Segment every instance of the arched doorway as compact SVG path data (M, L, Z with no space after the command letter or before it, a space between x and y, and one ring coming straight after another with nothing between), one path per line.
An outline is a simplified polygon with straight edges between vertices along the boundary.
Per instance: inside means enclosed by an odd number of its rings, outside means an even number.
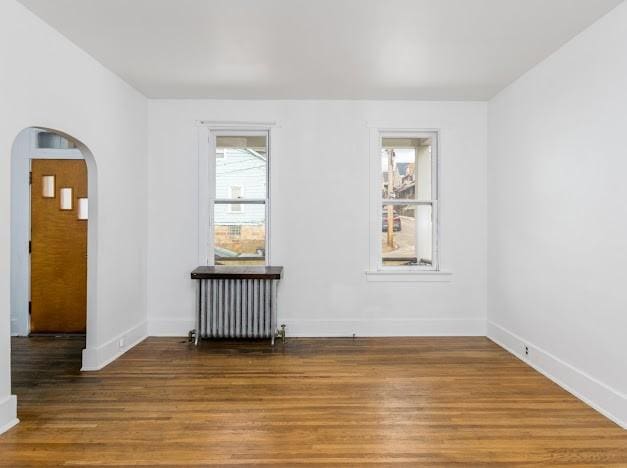
M85 348L94 340L96 331L95 308L96 282L96 224L97 216L96 165L91 151L79 140L61 131L40 127L29 127L20 132L14 141L11 159L11 334L15 336L29 336L34 333L53 334L77 333L85 336Z

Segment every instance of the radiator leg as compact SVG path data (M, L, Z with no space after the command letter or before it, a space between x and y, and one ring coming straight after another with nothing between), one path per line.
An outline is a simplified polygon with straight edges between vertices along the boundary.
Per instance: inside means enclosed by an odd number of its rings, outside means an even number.
M196 321L195 340L195 346L198 346L201 332L201 325L202 303L202 285L203 281L201 279L198 283L198 294L197 317Z
M273 347L275 343L277 318L277 290L278 282L274 280L270 280L271 295L270 314L270 328L271 340L271 344Z

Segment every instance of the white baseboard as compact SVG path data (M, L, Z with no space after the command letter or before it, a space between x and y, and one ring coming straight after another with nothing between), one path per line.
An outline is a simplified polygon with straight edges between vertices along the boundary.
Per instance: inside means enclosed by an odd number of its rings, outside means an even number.
M127 351L148 337L147 326L147 322L143 321L137 325L113 338L97 348L87 348L83 350L82 361L82 371L95 371L101 369L119 357Z
M486 336L485 319L478 318L476 319L425 319L403 320L333 320L329 321L317 320L279 320L279 324L286 324L287 337L350 337L354 334L359 337L414 336ZM149 321L148 332L149 336L187 336L189 330L196 328L194 321L189 319L173 320L154 319Z
M29 335L28 324L21 324L19 319L11 317L11 322L10 328L11 332L11 336L20 336L24 337Z
M623 428L627 430L627 396L606 384L598 380L512 332L488 320L487 327L487 335L491 340L517 357L597 411ZM524 347L528 346L529 354L525 356Z
M1 434L7 431L20 422L17 416L17 399L15 395L9 395L0 401L0 434Z
M306 320L281 320L280 323L285 323L288 336L303 337L350 337L354 335L358 337L433 336L485 336L485 319L423 319L383 320L336 320L328 321Z

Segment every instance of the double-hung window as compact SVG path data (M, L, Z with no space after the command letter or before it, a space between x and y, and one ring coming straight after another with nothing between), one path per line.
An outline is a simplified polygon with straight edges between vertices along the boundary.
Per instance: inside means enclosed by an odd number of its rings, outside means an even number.
M380 271L410 271L415 270L438 271L437 241L438 193L437 189L438 163L437 132L377 131L375 148L376 168L376 203L373 240L373 266Z
M220 265L266 265L268 256L267 220L268 216L268 181L269 135L267 131L216 131L210 131L209 186L209 223L208 256L209 264Z

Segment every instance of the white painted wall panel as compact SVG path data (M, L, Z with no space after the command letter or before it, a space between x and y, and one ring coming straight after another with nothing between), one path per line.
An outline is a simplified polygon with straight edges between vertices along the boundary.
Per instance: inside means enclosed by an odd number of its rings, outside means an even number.
M10 394L10 273L10 201L11 149L14 139L22 129L31 126L41 126L61 130L83 141L95 155L98 175L98 200L97 294L93 298L93 305L97 310L97 334L89 339L88 348L98 349L115 337L145 320L146 140L147 103L145 98L13 0L0 1L0 403Z
M483 334L485 317L486 199L485 195L486 103L424 103L416 102L151 100L149 106L149 203L148 308L152 334L181 334L193 327L195 296L189 273L197 264L198 207L197 194L197 148L195 120L278 122L272 134L271 175L272 204L271 235L272 263L286 267L280 289L279 320L288 324L288 334L316 336L358 335ZM441 256L443 269L453 271L452 283L370 283L364 276L369 264L369 125L441 130Z
M627 148L625 142L627 124L627 3L617 8L489 102L488 224L489 320L512 336L542 350L543 354L574 368L615 393L622 406L608 402L605 409L627 423L627 346L627 289L625 285L625 266L627 262ZM601 392L580 392L584 398L602 408L605 400ZM569 384L567 377L556 375L562 380ZM572 383L576 393L581 386Z

